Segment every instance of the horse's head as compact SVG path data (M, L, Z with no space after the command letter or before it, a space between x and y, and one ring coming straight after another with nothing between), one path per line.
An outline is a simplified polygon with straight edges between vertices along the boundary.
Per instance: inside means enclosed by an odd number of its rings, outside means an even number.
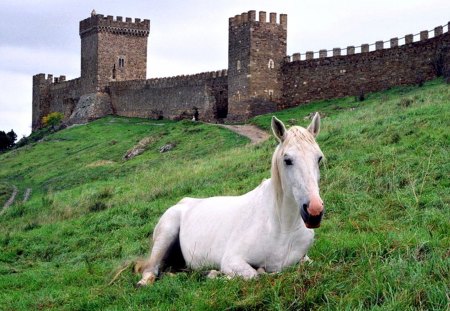
M274 116L272 119L272 129L275 136L280 143L277 148L273 156L272 163L272 177L274 181L280 188L278 192L283 195L283 199L288 200L292 200L298 208L298 210L307 228L315 228L319 227L324 211L324 205L319 193L319 180L320 178L319 165L323 157L321 150L316 142L315 138L319 132L320 124L320 117L317 112L307 129L295 125L287 130L282 122Z

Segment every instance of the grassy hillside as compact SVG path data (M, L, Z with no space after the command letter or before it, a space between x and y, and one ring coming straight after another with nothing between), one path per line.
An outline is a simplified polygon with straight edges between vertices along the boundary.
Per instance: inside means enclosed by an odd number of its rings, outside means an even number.
M11 310L47 309L64 310L133 310L142 309L167 310L296 310L300 309L337 310L373 309L378 310L444 310L449 308L450 250L450 168L449 157L450 135L450 91L448 86L438 79L422 87L400 88L370 95L364 102L356 102L354 98L325 101L276 113L287 124L307 125L306 114L318 110L325 115L318 141L327 159L322 167L321 191L327 210L322 227L316 230L316 240L309 254L314 263L292 267L280 274L263 276L253 281L219 279L209 280L200 272L181 273L163 278L151 287L136 290L133 286L140 278L132 272L131 261L148 254L148 239L160 215L169 207L185 196L239 195L252 189L269 176L270 158L275 146L274 138L257 146L248 145L248 140L217 126L186 122L154 121L109 117L81 126L73 127L48 136L41 142L0 155L0 208L9 197L13 184L20 189L15 203L0 216L0 309ZM144 153L128 161L123 160L124 153L146 137L150 143ZM260 116L250 122L268 130L271 116ZM161 154L158 149L168 143L175 143L175 149ZM126 268L113 284L108 284L120 268ZM25 190L31 188L29 201L22 202Z

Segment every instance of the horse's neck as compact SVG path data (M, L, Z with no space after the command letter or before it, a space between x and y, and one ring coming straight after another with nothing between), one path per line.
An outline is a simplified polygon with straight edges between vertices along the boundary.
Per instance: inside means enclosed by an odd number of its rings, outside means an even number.
M305 226L301 219L299 209L294 199L294 198L287 196L283 193L279 193L280 189L276 188L272 179L269 179L267 185L266 194L270 194L267 201L267 207L269 211L273 225L277 229L282 232L290 232L298 229Z

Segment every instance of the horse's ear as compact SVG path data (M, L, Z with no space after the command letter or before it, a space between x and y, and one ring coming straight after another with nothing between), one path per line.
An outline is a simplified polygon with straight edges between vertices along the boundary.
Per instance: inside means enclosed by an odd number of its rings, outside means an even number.
M315 138L319 133L320 129L320 114L317 112L316 112L312 120L311 124L310 124L307 129L312 133Z
M282 121L281 121L277 118L274 116L273 115L271 125L273 133L276 138L279 142L283 142L285 138L286 129Z

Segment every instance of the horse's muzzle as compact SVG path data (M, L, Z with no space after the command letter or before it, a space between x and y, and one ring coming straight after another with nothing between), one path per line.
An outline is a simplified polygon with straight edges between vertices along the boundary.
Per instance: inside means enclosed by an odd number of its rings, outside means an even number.
M312 216L307 210L307 207L309 207L305 204L304 203L300 209L300 213L303 220L306 226L306 227L311 229L320 227L320 225L324 212L324 210L319 213L321 214Z

